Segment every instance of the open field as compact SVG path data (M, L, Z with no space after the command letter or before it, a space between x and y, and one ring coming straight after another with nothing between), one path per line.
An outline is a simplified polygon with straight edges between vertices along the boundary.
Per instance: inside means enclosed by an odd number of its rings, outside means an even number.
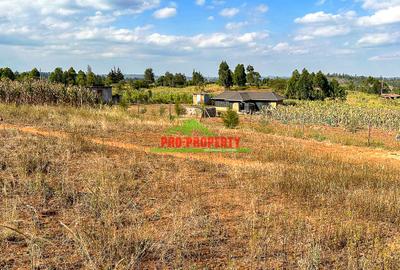
M243 146L252 149L252 154L150 154L149 147L156 147L167 129L180 121L171 122L158 114L159 108L153 105L143 114L136 114L136 109L125 111L118 108L97 109L57 107L0 105L0 113L3 120L0 124L0 224L0 269L30 268L35 269L259 269L285 268L316 269L398 269L400 265L399 143L390 140L391 135L379 130L374 131L375 139L385 145L368 147L359 142L365 142L365 130L361 138L339 127L326 129L316 126L306 126L301 137L293 130L302 128L295 125L272 124L261 126L254 118L243 119L239 129L225 130L217 118L202 122L216 134L240 136ZM317 128L325 139L319 140L307 135ZM341 138L350 136L355 143L339 144Z

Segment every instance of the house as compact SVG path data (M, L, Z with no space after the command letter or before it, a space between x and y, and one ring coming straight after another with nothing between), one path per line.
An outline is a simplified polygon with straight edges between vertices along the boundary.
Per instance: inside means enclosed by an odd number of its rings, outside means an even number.
M95 92L100 100L101 101L105 103L110 103L113 101L112 92L112 87L104 86L92 86L91 89L94 93Z
M400 95L398 94L382 94L381 97L387 99L400 99Z
M206 93L201 93L197 94L193 94L193 105L209 105L211 100L211 98L210 94Z
M278 104L282 104L285 98L275 93L271 92L248 92L230 91L226 91L211 99L213 100L218 113L226 111L230 108L237 112L252 113L263 110L263 108L270 107L275 108Z

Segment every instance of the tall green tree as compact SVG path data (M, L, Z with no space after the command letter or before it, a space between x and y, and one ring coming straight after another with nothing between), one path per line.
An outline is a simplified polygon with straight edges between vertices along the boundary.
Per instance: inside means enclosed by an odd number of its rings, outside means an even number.
M30 71L29 76L31 79L36 79L36 80L40 79L40 73L38 69L36 68L34 68Z
M74 85L76 84L76 80L77 74L74 68L72 67L70 67L68 71L65 74L65 80L66 84L70 85Z
M247 81L246 76L245 68L243 64L238 64L235 69L233 75L233 80L234 84L241 87L245 86Z
M117 83L124 80L124 76L121 71L120 68L116 68L114 67L109 73L107 76L106 81L107 84L109 85Z
M336 79L333 79L330 83L330 88L332 92L332 97L336 99L338 99L345 100L347 95L346 91L345 91L344 87L342 87Z
M253 85L259 87L261 83L261 76L259 72L254 72L253 75Z
M253 66L249 65L248 65L246 69L247 73L247 83L251 85L254 85L255 84L254 71L255 71Z
M176 73L174 76L173 82L174 80L174 86L176 86L181 87L186 86L187 80L185 75L180 73Z
M95 85L96 81L96 76L92 70L91 66L88 66L87 69L86 78L86 82L87 86L91 86Z
M323 100L327 97L331 97L332 96L331 89L329 82L326 76L320 71L318 73L313 76L313 99L319 100Z
M297 90L296 94L296 98L301 100L305 100L312 99L313 95L313 84L311 76L307 69L303 69L302 73L296 85Z
M0 78L7 78L11 80L15 80L16 77L14 73L10 68L6 67L5 68L1 68L0 71Z
M300 74L298 70L296 69L297 70L293 71L292 76L289 80L287 86L286 92L285 94L287 98L292 99L297 98L297 83L300 77Z
M226 61L222 61L219 67L219 73L218 71L219 77L219 83L226 88L230 88L233 84L232 72L231 71Z
M121 70L119 69L121 68L117 68L116 73L116 83L118 83L124 80L124 76Z
M55 83L64 83L64 77L62 68L58 67L57 68L56 67L52 73L51 73L49 77L49 81Z
M197 86L202 85L205 83L205 79L201 73L194 70L193 69L192 78L192 84Z
M86 74L81 70L79 70L79 71L76 78L76 84L80 86L86 86L87 82L86 78Z
M144 81L148 84L154 84L155 82L155 76L153 72L152 68L147 68L144 73Z

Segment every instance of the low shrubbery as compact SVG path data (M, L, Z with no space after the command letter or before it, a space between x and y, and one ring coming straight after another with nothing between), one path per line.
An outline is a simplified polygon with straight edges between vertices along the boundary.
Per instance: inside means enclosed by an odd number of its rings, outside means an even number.
M237 127L239 124L239 115L234 111L230 109L228 111L223 114L222 115L222 119L225 126L226 127L231 129Z
M135 103L140 103L163 104L169 104L176 103L187 104L192 102L192 94L183 92L167 92L169 91L161 92L154 92L154 93L150 90L127 90L123 95L123 99L132 104Z

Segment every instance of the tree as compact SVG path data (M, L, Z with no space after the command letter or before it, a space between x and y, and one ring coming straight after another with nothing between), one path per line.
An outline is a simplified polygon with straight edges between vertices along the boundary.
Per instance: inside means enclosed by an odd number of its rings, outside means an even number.
M182 87L186 85L187 80L185 75L180 73L176 73L174 76L173 82L174 86Z
M255 81L254 74L254 67L250 65L248 65L246 69L247 73L247 83L251 85L254 85Z
M116 75L116 82L114 83L118 83L124 80L124 76L120 69L121 68L117 68Z
M76 80L77 85L82 86L86 86L87 82L86 78L86 74L81 70L79 70Z
M286 97L290 99L293 99L297 97L297 83L300 77L300 74L298 70L296 69L297 70L293 71L292 76L289 80L287 86L286 93Z
M339 82L335 79L333 79L330 83L330 88L332 92L332 97L336 99L338 99L345 100L347 95L347 94L345 90L342 86L340 86Z
M119 82L124 80L124 76L121 71L120 68L117 68L116 70L115 66L108 74L106 80L106 84L110 85L112 84L119 83Z
M15 75L11 69L7 67L0 69L0 78L7 78L11 80L15 80L16 76Z
M238 64L235 69L233 75L233 81L235 85L242 87L246 85L246 76L245 69L243 64Z
M192 84L197 86L202 85L205 83L205 79L201 73L194 70L193 69L192 78Z
M296 85L297 92L296 93L296 98L301 100L305 100L312 99L313 85L313 83L310 75L307 69L303 69L302 73Z
M164 82L163 86L167 86L172 87L176 86L174 84L174 75L171 73L167 71L164 76Z
M38 69L36 68L35 68L31 70L29 74L29 78L38 80L39 78L40 80L40 73Z
M64 77L62 68L58 67L56 68L55 68L53 72L50 74L49 81L55 83L64 83Z
M89 66L87 67L86 82L87 86L91 86L95 85L96 80L96 76L93 72L91 67Z
M327 97L332 97L331 88L328 80L324 74L320 71L314 76L313 81L313 99L322 100L323 100Z
M157 79L156 84L158 86L164 86L165 84L165 76L163 75L161 76Z
M71 68L65 73L66 78L65 76L65 83L69 85L75 85L76 83L76 79L77 75L76 72L73 67L69 67Z
M373 94L380 94L381 92L382 85L380 81L377 79L370 76L365 80L362 82L363 86L362 88L365 92Z
M226 88L230 88L233 84L232 73L226 61L224 61L220 63L218 75L219 73L219 83Z
M239 115L234 111L229 108L222 116L223 124L224 122L225 127L230 128L235 128L239 123Z
M154 84L155 82L155 76L152 69L151 68L147 68L144 73L144 80L147 84L151 85L149 84Z
M254 72L253 74L253 78L254 80L253 85L257 86L258 87L260 86L261 82L261 76L259 72Z

